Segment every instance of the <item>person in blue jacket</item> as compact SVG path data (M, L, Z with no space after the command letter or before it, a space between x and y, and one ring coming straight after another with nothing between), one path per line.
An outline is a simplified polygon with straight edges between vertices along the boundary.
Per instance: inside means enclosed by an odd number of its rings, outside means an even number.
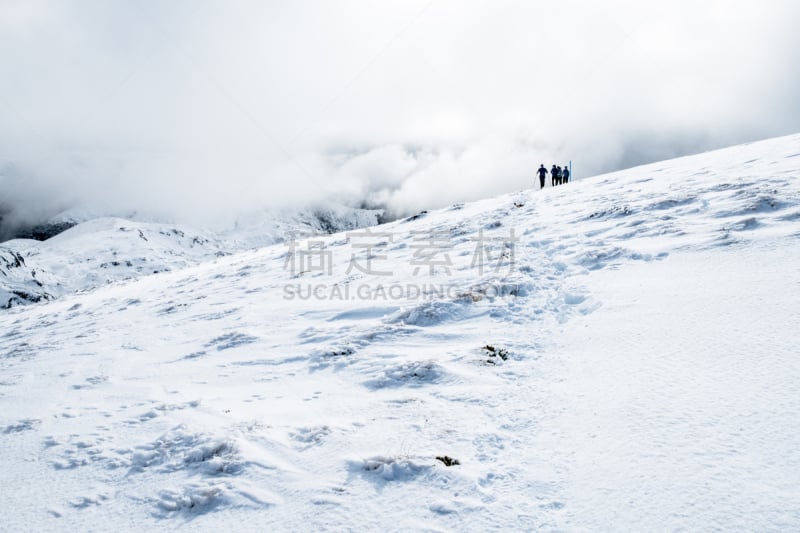
M541 164L537 172L538 172L540 183L540 189L545 187L545 178L548 171L544 166L545 165Z

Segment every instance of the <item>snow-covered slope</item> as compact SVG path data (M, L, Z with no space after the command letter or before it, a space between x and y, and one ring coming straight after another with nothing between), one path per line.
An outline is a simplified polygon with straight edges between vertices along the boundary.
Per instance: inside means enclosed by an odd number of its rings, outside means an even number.
M18 239L0 243L0 269L0 308L7 309L13 306L49 300L78 291L87 291L108 283L180 269L234 252L281 242L290 233L328 233L374 225L381 211L336 207L328 208L307 208L293 212L268 212L252 214L232 227L220 227L201 229L185 225L148 221L142 216L125 219L114 217L95 217L95 212L84 210L71 210L55 217L50 221L51 225L70 228L44 241Z
M34 267L30 267L26 262L24 256L13 248L4 247L0 246L0 309L7 309L16 304L25 303L34 303L52 298L51 294L44 289L45 283L49 285L57 285L58 281L47 273L38 270ZM21 241L17 244L26 244Z
M795 430L800 422L800 364L796 348L800 319L800 136L796 135L624 171L541 191L533 190L441 210L361 231L278 244L0 314L0 484L4 489L4 527L12 530L219 530L280 531L691 530L789 531L800 527L800 451Z

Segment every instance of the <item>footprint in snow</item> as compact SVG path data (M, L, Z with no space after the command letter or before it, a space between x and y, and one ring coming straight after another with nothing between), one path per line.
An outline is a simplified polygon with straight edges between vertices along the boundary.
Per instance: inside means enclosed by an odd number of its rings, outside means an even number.
M418 387L428 384L440 381L447 375L446 371L434 361L414 361L391 367L384 371L384 375L376 379L369 380L364 383L368 388L377 389L407 386L412 387Z
M258 338L247 334L236 332L232 332L220 336L213 339L206 344L206 347L214 347L219 351L227 350L241 346L251 344L257 342Z
M40 426L42 421L38 419L22 419L13 424L6 426L1 433L6 434L13 434L33 430Z

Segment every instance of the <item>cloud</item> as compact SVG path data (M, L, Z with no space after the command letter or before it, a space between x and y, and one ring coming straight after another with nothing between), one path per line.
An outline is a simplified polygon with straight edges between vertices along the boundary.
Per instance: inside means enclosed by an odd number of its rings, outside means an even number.
M115 209L136 209L184 219L218 217L260 207L337 200L355 204L384 205L397 215L530 186L537 164L573 161L579 177L649 161L800 130L799 39L793 22L800 19L800 5L792 0L730 1L642 3L630 0L547 2L452 0L258 2L254 1L3 0L0 4L0 205L11 206L20 218L36 218L73 203L100 203Z

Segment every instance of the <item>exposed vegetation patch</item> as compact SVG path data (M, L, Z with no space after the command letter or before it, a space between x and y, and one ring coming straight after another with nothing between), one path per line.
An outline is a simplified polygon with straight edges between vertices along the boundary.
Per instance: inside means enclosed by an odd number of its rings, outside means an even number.
M493 345L488 344L482 347L482 351L488 356L487 363L496 364L497 358L505 361L509 358L509 354L506 349L493 346Z
M459 460L457 459L452 458L446 455L444 456L437 456L436 459L437 460L441 462L446 466L448 467L461 464Z

